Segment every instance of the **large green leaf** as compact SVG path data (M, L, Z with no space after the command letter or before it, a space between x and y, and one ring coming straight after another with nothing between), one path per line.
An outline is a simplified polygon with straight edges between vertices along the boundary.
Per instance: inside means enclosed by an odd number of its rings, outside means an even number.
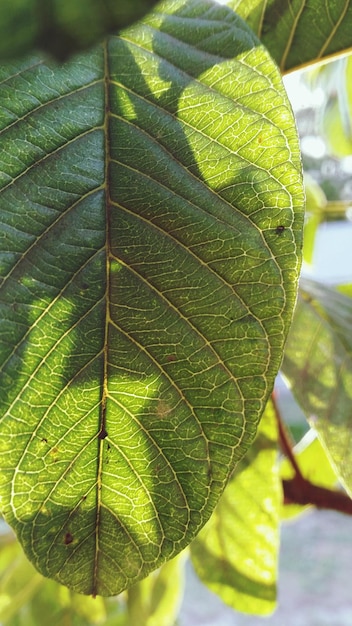
M117 29L121 29L140 18L155 4L157 0L1 0L0 7L0 59L12 58L39 48L48 52L60 58L66 58L71 52L94 45L107 34Z
M106 595L118 593L179 552L192 539L210 515L235 464L248 448L277 372L295 300L300 260L303 196L298 143L291 111L275 64L242 21L227 8L202 2L170 2L140 25L108 41L106 45L59 68L47 67L39 58L2 68L0 195L0 325L1 383L0 495L2 508L31 561L41 572L81 592Z
M228 4L249 24L268 49L280 68L282 72L298 68L309 63L340 53L352 47L352 4L347 0L332 0L325 2L318 0L245 0L230 0Z
M351 453L352 449L351 419L352 383L352 299L330 288L308 280L302 280L299 300L285 350L283 365L283 372L290 382L294 395L305 412L311 424L317 431L339 476L351 494L352 488Z
M233 475L211 518L191 545L192 560L199 576L206 585L229 605L242 612L264 615L273 612L276 602L276 581L279 540L279 517L282 494L279 472L277 444L277 423L271 400L269 400L260 425L257 438L244 459L240 462Z

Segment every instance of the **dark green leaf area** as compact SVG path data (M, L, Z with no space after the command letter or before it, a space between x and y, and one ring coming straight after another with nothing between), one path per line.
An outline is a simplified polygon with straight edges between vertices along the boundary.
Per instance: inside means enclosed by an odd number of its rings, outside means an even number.
M351 47L351 30L352 8L349 2L330 1L322 4L320 0L307 0L302 4L298 3L294 4L288 0L230 0L229 6L241 16L260 38L280 68L282 72L291 70L326 57L342 52Z
M144 15L157 1L155 0L86 0L2 0L0 7L0 58L5 59L14 58L39 48L60 60L65 59L75 51L85 49L100 41L106 34L124 28Z
M0 488L4 514L15 529L31 561L43 573L80 592L113 596L140 579L187 545L209 517L233 469L251 443L276 374L295 299L300 259L303 196L298 147L291 111L274 64L244 24L228 9L202 2L170 3L139 25L110 40L100 49L56 69L37 62L9 66L2 107L7 117L1 134L6 142L0 198L1 286L0 354L2 383L0 395L2 423ZM18 89L26 93L22 104L10 105ZM275 103L269 107L265 95ZM219 47L222 32L225 44Z
M294 393L312 426L316 429L340 478L350 493L352 481L349 459L351 454L351 440L350 429L351 413L350 408L351 402L352 345L350 332L352 317L352 302L351 298L323 285L305 279L301 281L300 295L288 339L283 364L284 375L289 379Z

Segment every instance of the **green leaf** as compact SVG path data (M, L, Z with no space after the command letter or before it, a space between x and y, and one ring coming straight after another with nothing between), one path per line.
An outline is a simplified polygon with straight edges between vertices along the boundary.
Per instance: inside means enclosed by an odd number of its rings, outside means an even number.
M348 283L346 284L338 285L336 288L339 292L351 298L352 296L352 283Z
M119 29L124 28L141 17L156 4L156 0L14 0L1 0L0 9L0 59L7 59L31 52L38 48L51 54L60 59L67 58L72 52L89 47L101 40L106 34Z
M293 449L294 454L303 477L315 485L331 489L338 483L338 477L314 429L310 429ZM299 514L304 510L310 507L310 505L286 504L282 508L281 518L285 519L289 519ZM280 464L280 478L288 480L294 478L295 471L289 459L284 458Z
M309 174L305 174L304 177L306 201L306 211L304 229L304 235L303 258L306 263L311 264L313 261L314 248L317 231L323 217L322 213L326 207L327 201L324 192L320 186Z
M44 579L42 577L27 560L22 551L19 551L19 544L14 540L1 547L0 560L0 619L2 624L8 624L14 617L24 606L30 602L42 584Z
M351 453L352 449L351 428L352 374L352 299L330 288L308 280L302 280L299 298L292 325L286 345L282 369L292 388L293 393L306 415L312 427L316 429L338 475L350 493L352 488Z
M351 86L352 72L352 59L348 56L333 63L329 74L326 72L330 81L330 88L328 93L330 97L321 117L321 131L326 142L329 153L339 158L350 155L352 148L352 90ZM317 75L315 82L317 85L324 84L324 71Z
M306 0L302 2L293 2L289 0L230 0L229 5L244 19L262 41L278 64L282 72L295 69L312 62L338 54L352 47L352 5L346 0L322 3L321 0Z
M0 324L1 506L30 559L41 572L84 594L116 595L185 548L209 517L234 467L250 445L278 369L296 295L302 235L303 194L298 143L291 111L275 64L244 23L227 8L202 2L170 2L143 23L108 41L106 45L59 68L47 67L39 58L2 67L0 217Z
M279 539L279 514L282 497L277 458L277 427L276 418L271 401L269 401L258 430L258 436L247 454L235 471L214 513L204 528L191 545L191 557L197 573L203 582L226 603L241 612L265 615L273 611L276 604L276 580Z
M182 551L178 556L164 564L161 568L133 586L127 592L128 600L127 600L129 624L133 625L138 623L139 626L174 626L183 596L185 578L184 565L186 557L186 551Z
M351 154L352 147L352 143L351 139L346 132L341 115L340 114L339 104L337 100L334 100L329 103L324 113L323 120L323 127L322 131L327 145L328 153L338 158L342 158Z

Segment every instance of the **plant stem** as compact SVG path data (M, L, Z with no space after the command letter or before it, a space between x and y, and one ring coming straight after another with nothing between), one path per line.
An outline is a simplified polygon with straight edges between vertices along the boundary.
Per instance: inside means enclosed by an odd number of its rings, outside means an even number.
M342 491L332 490L319 486L313 484L303 476L297 462L287 430L283 423L274 392L271 397L277 420L278 428L279 443L282 451L290 461L295 473L292 479L282 481L284 497L284 504L312 505L320 509L326 509L335 510L352 516L352 499Z

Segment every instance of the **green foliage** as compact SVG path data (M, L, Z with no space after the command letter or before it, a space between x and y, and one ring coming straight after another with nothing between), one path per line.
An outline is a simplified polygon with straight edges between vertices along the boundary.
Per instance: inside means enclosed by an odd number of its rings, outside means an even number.
M304 231L304 239L303 258L306 263L311 264L313 263L313 256L316 236L319 226L323 220L324 213L327 203L326 197L323 191L317 182L308 174L304 176L306 200L306 209Z
M183 569L187 551L183 551L173 559L164 564L161 568L134 586L130 588L128 595L127 608L129 624L137 624L141 626L174 626L178 613L184 585L184 573Z
M323 3L319 0L308 0L303 3L275 0L230 0L228 4L245 20L265 45L283 73L332 56L341 51L352 48L351 35L352 7L349 2L332 0Z
M115 621L121 611L119 606L114 606L113 611L106 606L102 598L87 597L74 593L52 581L42 577L27 560L19 544L15 539L12 533L3 531L1 537L0 568L0 619L2 624L10 624L14 626L41 626L49 623L53 626L59 626L66 624L81 626L93 626L105 623L110 613Z
M351 466L349 461L351 450L352 346L350 329L352 320L352 302L351 298L325 286L302 279L300 294L285 350L283 365L283 372L290 382L293 390L311 425L317 430L339 476L350 494L352 490L352 481Z
M269 401L262 417L257 436L247 455L238 465L213 515L191 545L191 557L197 573L202 581L227 604L240 611L265 615L272 612L276 603L276 578L279 537L279 515L282 496L277 459L277 423L273 403Z
M125 27L144 15L155 4L157 0L130 0L126 1L104 0L1 0L0 9L0 59L7 59L16 57L25 53L29 53L38 48L60 59L65 59L73 52L90 46L96 43L106 34Z
M320 113L320 124L319 130L321 135L325 141L328 153L335 157L339 158L351 155L352 147L352 127L351 123L352 101L352 89L351 85L352 75L352 57L346 56L320 68L312 73L309 79L313 88L320 88L324 90L326 97Z
M310 0L296 9L289 1L231 0L229 9L206 0L170 0L127 29L120 30L146 12L154 2L10 0L0 6L0 56L9 60L0 66L0 492L2 512L16 532L33 568L10 533L5 533L0 548L0 621L11 626L55 624L125 626L174 626L182 593L184 549L192 540L190 556L202 581L234 609L266 615L275 608L279 518L302 510L301 506L283 513L280 477L292 478L292 466L277 461L277 409L269 398L283 354L296 299L301 257L304 197L298 143L292 112L275 63L284 72L350 48L352 11L348 4ZM343 294L306 280L301 289L284 355L283 370L301 407L320 436L296 452L303 477L329 489L340 479L350 491L351 289L346 286ZM326 214L326 197L313 181L308 181L305 261L312 262L316 229ZM38 54L38 47L60 59L88 47L116 28L119 33L59 65ZM116 600L102 598L129 589Z

